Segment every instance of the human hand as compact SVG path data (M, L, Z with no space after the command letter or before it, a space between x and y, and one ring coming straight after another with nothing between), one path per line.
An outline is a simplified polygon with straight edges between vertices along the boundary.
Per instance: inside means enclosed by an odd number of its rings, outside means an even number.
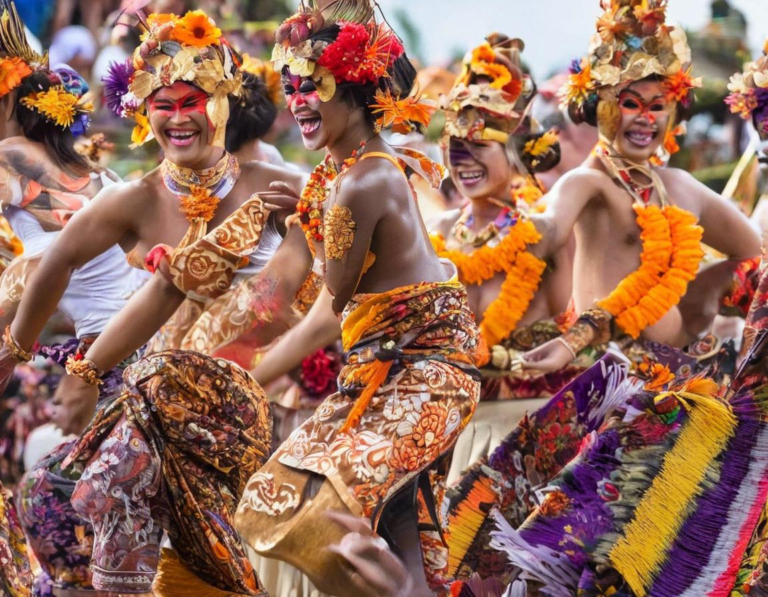
M300 196L291 186L282 181L274 181L269 186L270 191L259 192L258 195L264 202L265 208L271 211L278 211L285 210L294 213L299 202Z
M405 566L391 551L385 540L372 532L369 521L349 515L329 511L325 514L348 532L338 545L332 545L328 549L345 559L354 570L350 577L350 583L359 597L412 597L414 582Z
M561 370L567 365L575 359L574 355L564 342L557 338L555 338L530 351L523 354L524 364L524 368L528 370L533 370L544 373L548 373Z
M53 398L54 411L52 421L65 435L74 434L79 435L89 424L95 413L99 395L99 386L90 386L77 376L69 375L64 375L61 379Z

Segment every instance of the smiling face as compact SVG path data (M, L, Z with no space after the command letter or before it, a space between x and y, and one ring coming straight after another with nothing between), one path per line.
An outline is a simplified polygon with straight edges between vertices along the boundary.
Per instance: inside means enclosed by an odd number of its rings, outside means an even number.
M465 196L471 199L481 199L485 198L508 199L513 171L510 165L505 148L501 143L493 141L484 141L472 142L451 136L448 152L448 158L451 178L458 190Z
M675 110L675 103L667 101L662 83L658 81L640 81L633 84L619 94L619 104L621 119L614 145L620 155L634 162L645 163L651 158L663 142L664 137Z
M332 147L348 127L353 108L341 98L341 92L337 91L329 101L323 102L320 98L316 84L310 79L292 75L286 72L282 77L283 86L287 104L300 129L305 147L310 150L315 151L328 147Z
M168 159L179 166L196 169L211 167L222 151L209 144L214 134L214 129L206 113L206 107L209 96L198 88L190 84L178 82L170 86L162 88L149 98L148 103L149 121L154 134Z

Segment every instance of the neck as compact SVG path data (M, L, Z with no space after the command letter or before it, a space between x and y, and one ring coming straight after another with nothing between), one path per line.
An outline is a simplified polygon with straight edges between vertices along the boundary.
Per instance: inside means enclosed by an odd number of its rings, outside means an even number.
M239 163L246 163L253 160L263 161L263 156L261 153L259 146L259 139L246 144L233 154L237 159Z
M476 199L470 199L475 226L481 228L496 219L500 211L499 204L486 198L480 198Z
M199 163L192 166L180 166L179 164L175 164L177 167L186 168L197 172L214 167L222 158L225 154L225 149L221 148L215 148L207 158Z
M374 135L374 131L371 126L361 121L360 123L349 126L337 140L327 146L327 148L334 162L338 167L356 151L360 147L361 143L367 143Z

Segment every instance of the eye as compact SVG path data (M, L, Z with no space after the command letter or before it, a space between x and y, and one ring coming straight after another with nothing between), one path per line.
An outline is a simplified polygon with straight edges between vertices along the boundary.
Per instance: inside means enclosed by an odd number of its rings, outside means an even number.
M313 81L309 80L304 80L301 84L299 88L299 93L306 94L311 93L317 90L317 86Z
M626 99L622 101L622 107L632 110L634 110L639 109L640 105L639 104L636 100L632 99Z
M172 111L172 105L167 103L155 103L154 106L155 110L163 111L165 112Z
M665 108L664 104L658 103L653 103L649 108L650 111L656 112L660 112L665 110Z
M191 108L196 106L198 102L196 98L190 98L185 100L183 104L183 108Z

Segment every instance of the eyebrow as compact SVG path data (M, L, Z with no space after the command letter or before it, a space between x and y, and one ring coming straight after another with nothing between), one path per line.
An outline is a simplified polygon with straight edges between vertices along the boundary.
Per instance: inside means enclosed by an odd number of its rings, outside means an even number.
M628 93L633 95L637 98L645 103L646 101L642 95L631 89L624 89L620 94ZM664 98L664 94L658 94L648 101L654 101L661 98Z
M175 104L179 102L185 103L191 100L197 100L201 99L205 92L199 91L201 92L192 92L178 99L164 98L158 98L152 99L153 103L160 103Z

